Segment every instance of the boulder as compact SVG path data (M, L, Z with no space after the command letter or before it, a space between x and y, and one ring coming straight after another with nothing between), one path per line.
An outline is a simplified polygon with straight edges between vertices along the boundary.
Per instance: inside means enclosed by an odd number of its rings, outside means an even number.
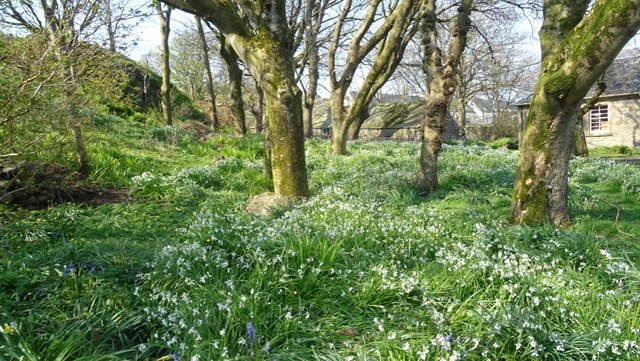
M244 208L247 213L259 216L259 217L268 218L272 216L275 212L292 207L295 203L295 199L291 197L281 195L271 192L265 192L250 198L247 201Z

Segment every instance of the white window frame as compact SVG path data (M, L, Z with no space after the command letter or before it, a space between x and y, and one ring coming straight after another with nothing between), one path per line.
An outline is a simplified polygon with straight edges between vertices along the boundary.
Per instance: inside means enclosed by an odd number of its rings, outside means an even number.
M590 133L611 133L611 128L608 105L604 104L605 105L598 105L592 108L589 112L589 125Z

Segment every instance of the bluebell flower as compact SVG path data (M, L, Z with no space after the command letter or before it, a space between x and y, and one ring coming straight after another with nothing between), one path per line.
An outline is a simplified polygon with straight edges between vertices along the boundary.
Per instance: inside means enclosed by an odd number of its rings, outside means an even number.
M77 269L74 263L72 262L68 264L63 272L62 276L64 277L68 276L77 272Z
M171 356L172 357L174 361L181 361L181 356L176 353L172 353Z
M252 352L252 348L251 347L253 342L256 341L256 330L251 321L246 324L247 332L247 339L246 344L248 352L251 356Z

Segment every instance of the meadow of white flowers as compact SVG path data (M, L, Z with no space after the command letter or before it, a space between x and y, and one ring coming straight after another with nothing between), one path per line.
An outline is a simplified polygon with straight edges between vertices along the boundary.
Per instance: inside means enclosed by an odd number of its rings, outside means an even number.
M226 179L231 173L259 174L260 163L235 159L169 176L143 174L134 181L135 189L167 198L200 195L209 197L178 238L156 255L135 291L154 330L149 343L140 347L143 355L148 349L163 350L175 360L522 360L640 360L640 277L637 254L620 247L621 242L592 232L587 223L560 231L548 226L529 227L509 224L508 218L517 152L483 147L444 146L441 158L441 190L429 197L420 197L413 184L419 145L393 142L354 142L347 157L329 157L327 142L308 142L307 157L312 196L292 209L283 210L267 221L243 213L241 196L229 196L227 192L252 186L237 175L233 183ZM591 185L605 183L637 198L640 188L640 169L630 165L590 159L574 161L571 172L571 205L577 219L601 206ZM232 172L219 173L231 164Z

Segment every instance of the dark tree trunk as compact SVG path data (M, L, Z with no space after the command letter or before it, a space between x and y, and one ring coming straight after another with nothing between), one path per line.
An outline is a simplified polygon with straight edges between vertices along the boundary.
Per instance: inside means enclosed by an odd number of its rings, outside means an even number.
M319 57L317 45L310 47L309 62L309 83L306 95L305 93L303 115L303 119L305 138L311 138L313 135L313 113L317 91L319 76L318 63L319 65Z
M358 119L352 123L350 127L349 128L349 139L352 140L358 140L361 128L361 127L365 121L370 115L369 108L368 106L363 108L362 109L358 115Z
M264 149L263 166L263 174L269 181L273 181L272 164L272 151L271 140L270 135L268 129L264 133L264 138L263 145Z
M209 103L209 113L211 117L212 121L213 130L218 132L219 126L219 121L216 103L216 97L211 70L209 55L209 49L204 31L202 24L201 18L198 16L196 16L196 24L197 30L199 34L200 39L202 48L203 65L204 65L207 82L207 91Z
M245 136L247 132L246 121L242 88L243 73L238 64L239 58L235 51L227 42L225 37L221 35L220 38L220 53L226 65L230 82L230 108L234 121L234 126L237 135Z
M460 97L460 102L458 105L458 114L459 112L458 118L459 116L458 123L458 133L459 139L464 140L466 140L466 104L467 100L466 97Z
M256 94L257 98L255 103L252 109L252 113L255 119L255 133L263 133L264 111L264 92L260 86L256 82Z
M575 145L574 154L579 157L588 157L589 155L584 126L584 122L581 116L576 119L576 127L574 133L574 141Z

